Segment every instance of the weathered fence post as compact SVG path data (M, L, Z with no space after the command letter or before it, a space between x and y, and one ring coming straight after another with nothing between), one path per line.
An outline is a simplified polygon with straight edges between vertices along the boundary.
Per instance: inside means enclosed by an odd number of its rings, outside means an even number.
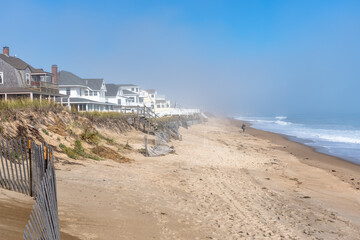
M33 197L33 193L32 184L33 180L32 171L32 157L31 144L31 140L28 141L29 145L28 148L29 152L28 150L29 158L28 157L29 161L29 182L30 196Z
M48 163L48 151L47 146L44 146L44 151L45 161L44 168L44 172L46 172Z
M137 125L136 129L138 130L139 128L140 122L139 124L140 120L139 111L139 106L137 106L137 120L136 127Z
M147 137L148 136L144 135L144 139L145 151L145 156L148 157L148 152L147 141Z

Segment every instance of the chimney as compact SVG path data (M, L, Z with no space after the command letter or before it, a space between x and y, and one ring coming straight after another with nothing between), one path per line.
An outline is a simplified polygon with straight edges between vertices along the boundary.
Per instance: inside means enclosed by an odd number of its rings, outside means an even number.
M52 65L52 82L53 84L57 84L58 82L58 66L56 65Z
M3 48L3 54L7 56L9 56L9 47L5 46Z

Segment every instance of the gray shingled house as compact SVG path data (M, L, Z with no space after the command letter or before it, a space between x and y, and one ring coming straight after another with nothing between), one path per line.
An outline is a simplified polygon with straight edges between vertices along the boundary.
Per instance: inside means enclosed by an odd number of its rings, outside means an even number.
M58 71L58 76L59 92L69 97L68 104L70 104L72 109L75 109L79 111L111 111L115 110L116 104L106 102L105 96L107 89L103 79L99 78L94 78L90 79L86 78L82 78L70 72L66 71Z
M0 54L0 97L5 100L12 98L30 97L31 99L38 98L38 99L47 98L55 99L55 97L60 96L57 81L57 66L53 64L52 70L55 74L47 72L42 69L37 69L19 58L15 57L9 55L9 47L3 47L3 54Z

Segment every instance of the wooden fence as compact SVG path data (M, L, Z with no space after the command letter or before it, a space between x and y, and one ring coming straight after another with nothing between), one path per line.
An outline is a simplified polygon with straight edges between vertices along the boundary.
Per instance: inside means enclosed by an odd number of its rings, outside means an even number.
M33 207L33 209L25 229L23 236L25 240L34 240L32 239L40 240L44 239L55 240L60 240L59 222L58 213L56 183L55 170L54 165L52 159L52 151L48 155L50 161L47 162L47 167L37 193L36 201ZM48 153L44 152L45 156ZM42 153L41 150L38 152Z
M20 140L0 140L0 186L3 188L26 194L32 196L36 199L32 212L24 231L23 239L43 239L56 240L60 239L57 201L56 180L52 149L47 145L38 145L34 142L30 140L18 139Z
M7 189L23 193L28 195L32 195L30 170L31 158L31 152L29 142L22 140L0 140L0 159L1 163L0 168L0 183L1 187Z

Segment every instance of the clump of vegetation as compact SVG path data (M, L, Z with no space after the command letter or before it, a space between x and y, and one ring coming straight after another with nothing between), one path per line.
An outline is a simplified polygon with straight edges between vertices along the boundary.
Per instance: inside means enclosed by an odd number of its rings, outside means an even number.
M44 128L42 129L43 133L46 133L44 134L49 135L49 132L45 129Z
M116 142L113 140L115 139L109 138L103 135L98 132L97 133L98 137L103 140L104 140L110 145L116 145Z
M63 121L59 118L57 117L55 120L55 124L53 125L48 126L48 130L50 130L50 131L62 136L66 136L67 135L66 126Z
M126 146L125 144L124 149L131 150L132 148L133 147L129 145L127 140Z
M76 140L75 143L74 151L80 156L87 158L89 158L95 160L101 160L101 158L99 156L91 154L86 153L85 150L82 145L80 140Z
M82 140L90 144L97 144L99 141L99 135L97 131L94 128L87 126L81 134L80 136L81 140Z
M142 148L138 150L139 152L140 153L144 155L145 157L146 153L146 149L144 148Z
M110 159L121 163L130 162L131 160L121 155L117 152L110 148L103 146L95 146L91 151L95 154L103 158Z
M74 149L68 147L61 143L60 143L59 147L64 151L67 156L73 159L78 159L79 157L79 156L74 150Z
M96 160L100 160L102 159L98 156L93 154L86 153L81 143L82 142L78 140L74 142L76 143L75 144L74 148L70 148L65 146L64 144L60 144L59 147L66 153L68 157L75 159L79 159L79 157L89 158L90 159Z
M89 118L90 120L99 119L122 119L126 116L133 115L135 116L136 115L132 113L126 114L118 112L104 112L94 111L92 112L81 112L77 113L81 116L83 116Z

